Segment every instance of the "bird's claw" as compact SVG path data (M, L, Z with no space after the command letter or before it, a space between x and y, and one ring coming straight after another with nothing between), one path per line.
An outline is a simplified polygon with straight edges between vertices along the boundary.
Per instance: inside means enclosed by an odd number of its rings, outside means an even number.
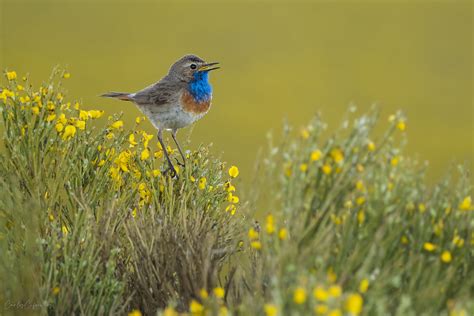
M184 168L186 165L184 160L184 162L180 162L178 159L178 158L175 157L175 160L178 165Z

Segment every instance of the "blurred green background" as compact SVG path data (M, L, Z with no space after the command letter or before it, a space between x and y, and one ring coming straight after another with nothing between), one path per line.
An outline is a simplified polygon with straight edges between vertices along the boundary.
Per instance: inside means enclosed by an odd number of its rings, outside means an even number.
M191 146L213 142L215 151L230 163L238 165L245 182L250 178L258 150L266 145L265 133L270 130L279 131L285 118L294 126L304 125L313 114L320 112L329 123L330 130L337 126L351 102L363 110L377 102L381 110L384 125L389 114L401 108L408 116L409 153L430 161L430 179L435 180L442 176L451 162L467 163L473 168L474 155L473 142L473 6L471 1L393 1L389 2L363 1L271 1L188 2L178 1L44 1L0 0L1 20L0 49L0 67L16 70L21 75L29 71L34 82L38 83L47 78L55 65L67 66L72 75L66 85L70 97L83 100L87 108L105 109L107 113L123 111L125 121L130 127L139 112L131 103L102 99L96 96L107 91L136 91L161 78L176 59L187 53L194 53L210 61L221 61L222 69L213 73L214 100L211 112L194 126ZM146 130L154 131L147 121ZM181 132L181 139L186 138L187 132Z

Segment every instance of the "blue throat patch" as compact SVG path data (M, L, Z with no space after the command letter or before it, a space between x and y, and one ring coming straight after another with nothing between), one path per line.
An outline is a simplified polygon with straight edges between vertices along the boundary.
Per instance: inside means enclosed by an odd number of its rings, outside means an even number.
M207 101L211 98L212 92L212 87L208 81L209 77L209 73L206 71L202 72L198 71L194 73L194 78L189 84L189 90L191 94L196 102L203 102Z

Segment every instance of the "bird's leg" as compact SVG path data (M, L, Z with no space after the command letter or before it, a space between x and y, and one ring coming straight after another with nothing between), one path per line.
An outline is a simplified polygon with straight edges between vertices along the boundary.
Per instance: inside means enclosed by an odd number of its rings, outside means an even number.
M183 160L183 163L180 163L177 158L176 160L179 166L185 167L186 163L186 159L178 142L176 138L176 136L177 130L173 130L171 134L174 141L177 146L178 149L181 156Z
M169 169L168 169L164 172L165 174L169 171L171 171L171 177L175 177L175 175L178 179L178 176L175 168L171 161L167 152L167 150L162 139L162 132L160 129L157 136L160 143L165 156L169 165Z

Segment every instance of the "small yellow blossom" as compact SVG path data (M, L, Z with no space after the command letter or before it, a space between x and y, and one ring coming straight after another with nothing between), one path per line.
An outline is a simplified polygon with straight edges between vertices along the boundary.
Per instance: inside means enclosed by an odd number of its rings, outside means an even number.
M277 307L273 304L265 304L264 307L265 315L268 316L276 316L278 312L278 311Z
M24 87L23 86L18 84L17 86L17 90L22 91L24 90Z
M63 75L64 80L65 79L69 79L71 75L69 72L65 72Z
M71 138L75 136L76 132L76 127L72 125L67 125L64 130L64 132L62 136L63 140L66 140Z
M64 225L63 224L61 228L63 235L67 235L69 233L69 229Z
M60 288L56 286L56 288L55 286L52 290L53 295L58 295L60 292Z
M295 289L293 296L293 301L297 304L304 304L306 301L307 296L305 288L299 287Z
M452 241L453 244L460 248L464 246L464 242L465 242L463 238L460 237L457 233L456 231Z
M220 299L224 298L225 292L225 290L221 287L217 287L213 289L214 296L218 297L216 298L222 298Z
M285 228L281 228L279 231L278 236L280 240L286 240L287 238L288 233L286 229Z
M470 210L472 205L472 201L471 196L468 196L463 199L464 200L460 203L459 207L460 209L466 211Z
M192 300L190 304L189 311L193 314L201 314L204 310L204 309L203 305L196 301L197 300Z
M79 114L79 118L82 120L86 121L89 117L89 115L87 111L81 110L80 110Z
M304 163L300 165L300 169L302 172L306 172L308 168L308 165Z
M63 128L64 130L64 125L61 123L57 123L55 126L55 128L58 133L61 132L62 132Z
M141 120L141 118L140 117L136 117L135 121L137 123L135 124L140 124Z
M313 295L316 300L324 302L328 300L329 296L328 292L321 286L317 286L313 291Z
M376 148L374 143L371 141L370 140L367 144L367 149L372 152L375 151L375 147Z
M227 200L232 203L236 204L239 203L239 197L235 195L233 195L231 191L230 193L229 191Z
M143 162L143 160L147 160L150 156L150 153L148 149L146 147L141 153L140 158Z
M322 166L322 170L324 174L329 175L332 171L332 167L328 164L327 163Z
M113 139L115 137L114 133L110 132L108 133L107 133L105 137L109 140Z
M315 304L314 310L315 314L320 315L325 315L328 311L329 309L327 305L323 304L317 304L316 306Z
M333 309L335 310L331 310L327 315L328 316L342 316L342 314L341 310L337 309Z
M10 71L12 72L6 72L6 76L8 80L15 80L17 77L17 73L14 71Z
M155 137L151 134L147 134L147 133L143 131L142 134L143 141L144 147L148 147L149 141Z
M260 242L261 241L252 241L250 244L252 248L257 249L255 250L260 250L262 246Z
M86 122L83 120L77 120L75 123L76 127L80 129L80 130L84 130L86 126Z
M112 128L117 129L122 128L124 125L123 121L119 120L117 121L116 121L113 123L111 125Z
M234 215L236 211L236 206L232 204L230 205L228 205L225 210L226 212L230 212L231 215Z
M357 293L353 293L355 294L350 294L347 298L345 303L345 307L346 311L353 315L359 315L362 311L363 303L363 299L361 295Z
M52 121L56 118L56 114L52 113L53 114L49 114L46 119L47 122L51 122Z
M321 158L322 154L323 153L319 150L316 150L312 151L312 152L310 157L311 161L317 161Z
M94 110L89 110L88 112L88 116L93 119L96 119L101 117L104 113L104 111Z
M33 114L38 115L40 111L39 107L35 106L34 105L31 109Z
M163 316L179 316L179 315L174 308L170 307L166 307L163 312Z
M207 179L205 177L201 177L199 180L199 182L198 186L200 190L204 190L206 186L207 182Z
M333 297L340 297L342 293L342 288L338 285L332 285L334 286L330 286L328 290L329 295Z
M142 312L141 314L140 310L135 309L128 313L128 316L142 316Z
M392 157L390 161L390 163L393 167L397 166L399 162L399 158L395 156L396 157Z
M208 297L208 293L206 289L202 288L199 293L200 297L203 299L207 299Z
M419 203L418 205L418 209L420 213L424 213L426 211L426 207L424 203Z
M359 292L362 293L366 293L368 289L369 285L369 280L366 278L365 278L360 282L359 287Z
M397 127L400 131L405 131L406 127L406 125L405 121L401 120L399 122L398 120Z
M248 232L248 235L249 239L254 240L258 239L259 237L259 232L254 229L255 228L250 228Z
M423 246L423 247L426 251L431 252L433 251L438 247L434 244L429 242L425 242Z
M275 229L273 215L269 214L266 219L266 230L268 234L273 234L275 231Z
M342 162L344 159L344 155L342 151L339 148L335 148L331 150L330 155L335 162L338 163Z
M301 137L304 139L308 139L310 135L310 134L308 130L309 129L303 128L302 128L300 132Z
M364 196L361 196L356 199L356 204L360 206L365 203L366 200Z
M160 170L154 169L153 171L152 169L152 174L154 177L158 177L161 173Z
M239 175L239 169L235 166L231 166L228 171L230 177L235 178Z
M441 258L441 259L444 263L448 263L452 261L452 256L450 252L451 251L444 250L446 251L443 251L440 258Z

